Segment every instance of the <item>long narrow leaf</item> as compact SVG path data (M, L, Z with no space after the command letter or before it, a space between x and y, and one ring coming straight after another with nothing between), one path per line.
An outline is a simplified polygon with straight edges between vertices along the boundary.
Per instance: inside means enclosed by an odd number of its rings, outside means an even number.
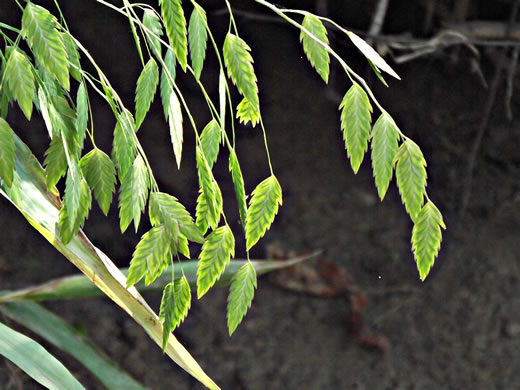
M71 299L102 296L103 292L98 288L84 275L74 275L50 280L42 284L35 286L12 292L0 292L0 303L27 300L42 301L46 300L67 299ZM308 255L293 258L285 261L271 260L251 260L257 275L261 275L278 270L315 258L321 252L317 251ZM185 275L192 290L196 290L197 272L198 260L176 263L174 270L174 280ZM170 266L151 284L146 286L143 280L135 285L136 289L141 293L162 291L167 283L172 280ZM243 265L247 264L247 260L233 259L225 269L224 272L215 284L215 286L226 286L230 284L234 276ZM120 270L125 276L128 275L128 267Z
M39 383L51 390L69 389L74 390L85 389L60 362L39 344L30 338L0 323L0 354L10 360L24 371Z
M0 305L0 312L19 324L29 329L44 339L70 355L84 365L107 389L145 390L144 386L138 383L99 350L87 339L76 330L56 315L35 302L12 302Z

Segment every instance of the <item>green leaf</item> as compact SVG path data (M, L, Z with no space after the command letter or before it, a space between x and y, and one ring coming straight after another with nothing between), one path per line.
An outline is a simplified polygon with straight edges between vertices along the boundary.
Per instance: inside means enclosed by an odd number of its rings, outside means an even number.
M135 102L136 106L136 129L139 129L149 109L155 94L159 80L159 73L157 63L151 57L143 69L139 77L137 82Z
M173 83L175 79L176 73L176 60L175 55L173 51L168 48L164 59L165 67L164 66L161 73L160 84L160 91L161 97L164 113L165 119L168 120L170 101L170 96L173 90Z
M224 143L225 134L226 106L226 96L227 84L225 74L223 69L221 67L219 74L219 85L218 89L219 93L219 106L220 126L222 130L222 143Z
M190 53L191 60L195 76L197 81L200 77L206 53L207 41L208 37L206 29L207 19L205 11L201 6L194 2L193 1L194 8L191 15L188 28L188 32Z
M172 47L175 52L176 57L182 69L186 72L187 60L187 37L186 22L183 9L180 0L159 0L159 4L161 8L161 12L167 35Z
M354 83L344 96L339 108L341 111L341 128L343 132L343 137L345 141L345 145L354 173L358 172L360 166L368 146L368 141L370 134L370 129L372 108L367 95L363 88L358 83Z
M255 268L249 261L248 263L241 267L240 269L234 277L231 284L227 307L227 323L230 336L231 336L241 322L247 311L251 306L254 295L254 291L257 286L257 280Z
M11 187L13 182L13 174L15 167L15 140L14 133L10 126L4 119L0 117L0 179L8 186L6 187Z
M84 388L67 369L67 368L38 343L26 336L0 323L0 354L11 361L39 383L49 389L65 389L76 390Z
M8 54L7 64L5 66L3 77L6 84L13 99L17 101L20 108L26 117L30 120L33 107L33 102L35 95L35 83L32 65L27 57L19 48L9 47L6 51Z
M70 74L73 78L79 82L83 81L82 80L81 70L80 57L77 46L72 38L68 32L62 32L60 37L62 37L69 62L69 68Z
M420 149L413 141L407 138L399 148L395 158L397 162L396 169L396 178L400 193L406 210L414 223L423 203L425 189L427 177L425 166L426 162Z
M167 266L170 258L169 241L169 235L165 226L161 225L152 228L142 236L133 254L126 283L127 288L132 286L144 277L147 285L153 282L164 270Z
M145 8L143 16L143 25L150 31L144 30L145 35L149 45L153 53L156 57L158 59L162 58L162 54L161 43L159 39L163 34L162 26L159 18L154 11Z
M114 163L118 170L120 180L125 177L127 173L134 161L137 151L132 127L130 121L124 119L126 113L130 115L129 111L124 111L120 116L114 130L113 146L112 153Z
M109 156L101 150L95 147L80 160L80 166L89 186L93 191L96 199L101 209L106 216L109 210L115 188L116 179L115 175L116 173L115 168Z
M57 136L52 139L49 147L45 153L45 158L44 162L45 168L45 172L47 187L49 189L59 182L60 178L64 176L67 170L67 160L63 145L63 141L61 136Z
M204 238L195 224L190 214L176 198L168 194L160 192L153 192L150 197L149 213L150 221L153 226L164 225L172 232L176 231L174 224L176 225L178 230L191 241L202 244L204 242Z
M326 83L328 83L330 58L326 48L324 46L329 46L329 42L327 36L327 31L320 19L311 14L306 14L303 21L302 26L315 37L312 37L302 30L300 34L300 42L302 42L304 51L311 64Z
M379 117L372 130L371 137L371 153L373 172L378 193L381 200L384 198L393 174L393 162L398 149L398 142L400 137L398 128L391 116L384 111Z
M148 196L149 184L149 173L144 161L139 153L135 159L130 169L121 181L119 200L120 214L120 227L122 232L125 232L132 220L134 221L135 230L137 231L142 213Z
M77 107L76 111L77 113L75 122L75 126L78 136L78 141L80 150L82 150L84 145L84 139L86 135L86 130L88 123L88 100L87 91L84 82L82 81L78 89L77 94L77 101L76 105Z
M204 235L207 231L209 227L208 217L209 213L209 209L205 194L201 187L199 195L197 199L196 212L196 224L200 232Z
M77 217L80 206L81 186L82 175L79 166L79 162L73 158L67 174L65 185L65 193L63 199L63 203L67 208L67 212L69 217L71 221L75 221Z
M235 151L231 148L229 158L229 169L231 173L237 203L241 222L244 229L246 225L247 210L246 197L245 190L244 181L238 160Z
M67 244L83 225L85 220L88 216L92 201L90 189L85 179L81 178L79 189L79 207L74 219L72 217L68 210L67 204L64 204L59 214L59 235L62 242Z
M69 64L66 49L61 35L57 29L57 19L44 8L35 4L28 2L24 10L22 18L22 33L29 45L39 63L67 90L69 90L70 85L69 76Z
M169 333L178 327L185 318L191 305L191 292L189 284L185 276L167 284L164 289L161 302L159 318L163 326L163 350L169 337Z
M233 234L229 226L225 225L213 231L207 238L202 247L199 259L197 286L198 286L197 293L199 299L213 286L220 276L229 262L230 258L234 256L234 249L235 243Z
M260 118L260 113L255 108L250 105L249 101L244 97L237 107L237 111L236 118L240 120L244 125L250 122L254 128L259 122Z
M241 94L248 100L251 107L259 112L259 105L257 81L253 66L253 59L250 53L251 49L242 39L230 33L228 33L225 39L223 48L224 60L229 75Z
M219 222L222 206L222 202L220 199L220 205L218 197L221 191L214 179L210 168L203 153L199 146L196 149L196 161L199 179L200 188L202 189L202 193L205 199L205 205L207 208L207 213L203 216L208 219L209 226L215 229ZM197 208L197 222L201 215L198 211L202 212L202 206Z
M125 287L125 277L105 254L93 245L84 234L74 236L69 244L64 244L58 237L56 227L58 223L57 192L54 188L50 192L46 187L44 172L36 158L25 144L15 134L16 150L16 166L14 182L22 186L14 185L10 189L1 184L0 193L16 206L33 227L72 263L112 300L135 320L158 345L162 346L162 328L156 315L143 298L133 290L128 291ZM167 348L165 352L170 358L209 389L215 390L219 387L208 377L189 353L174 336L170 335ZM60 387L66 389L70 387Z
M279 183L274 175L272 175L260 183L255 189L252 194L247 214L245 228L246 242L246 246L248 250L252 248L265 233L269 228L272 223L280 205L282 204L282 191Z
M216 160L218 155L220 142L221 138L221 132L220 127L217 121L213 118L204 128L200 137L201 144L203 153L211 170Z
M38 335L47 342L53 345L74 358L85 367L108 389L145 390L145 388L131 377L102 351L93 344L85 335L83 330L71 326L58 316L35 302L11 302L0 305L0 311L9 318ZM100 290L85 277L84 281L88 282L92 288L96 289L102 294Z
M183 121L181 108L180 103L175 92L173 90L170 95L168 113L168 120L171 140L176 161L179 170L180 168L182 154L183 138L183 127L182 123Z
M399 80L401 79L397 74L386 62L374 49L361 38L353 32L349 31L348 30L347 34L351 40L354 45L358 48L369 61L372 64L378 69L380 69L384 71Z
M431 201L428 201L421 209L415 221L412 233L412 248L421 280L424 281L434 263L439 251L442 239L441 226L444 230L446 228L441 213Z

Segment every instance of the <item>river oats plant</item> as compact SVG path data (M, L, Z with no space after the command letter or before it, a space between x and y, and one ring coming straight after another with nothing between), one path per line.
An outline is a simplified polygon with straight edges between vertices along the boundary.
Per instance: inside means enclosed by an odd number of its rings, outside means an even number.
M31 1L12 0L13 12L20 10L21 27L0 23L3 44L1 48L0 117L0 192L26 217L28 221L98 287L139 323L175 362L209 388L218 388L171 333L187 316L192 298L192 289L186 275L173 270L182 266L181 257L191 258L189 242L201 245L196 271L196 293L199 300L217 282L234 256L236 237L245 237L247 252L256 245L270 227L282 203L282 190L270 160L251 48L242 38L229 1L221 0L229 15L229 28L222 42L213 36L210 20L202 5L194 1L159 0L156 7L124 0L117 6L104 0L96 0L128 20L142 67L135 89L135 107L127 107L87 49L70 32L56 0L57 15ZM339 125L353 172L357 173L370 144L370 155L377 194L383 200L394 174L405 209L413 222L412 249L421 281L426 278L438 253L441 242L442 215L426 193L426 162L419 146L401 131L389 112L383 108L363 79L330 47L327 30L333 28L342 33L365 56L376 75L385 85L384 74L399 78L392 68L359 36L328 19L306 11L281 8L264 0L251 0L298 29L303 52L324 82L328 84L330 57L338 62L351 84L339 106ZM161 98L177 168L181 169L184 131L192 130L195 138L196 167L200 189L194 218L175 196L161 191L139 139L147 135L139 133L154 98ZM151 226L137 244L126 276L117 269L106 255L92 245L81 229L88 217L94 198L105 216L113 200L117 181L120 229L123 234L132 224L137 232L143 213L147 213ZM269 171L248 197L237 152L235 120L251 125L263 133ZM234 273L230 285L227 309L227 322L230 335L234 332L251 305L257 283L257 267L247 259ZM7 114L15 102L28 120L37 112L45 123L50 141L42 166L8 123ZM219 156L229 160L229 170L243 231L232 231L226 220L221 189L211 170ZM115 120L112 151L103 151L96 144L90 100L90 94L99 94L110 108ZM202 126L193 116L176 81L177 77L189 78L197 84L212 119ZM135 288L136 283L151 284L166 272L172 274L164 287L158 317ZM208 50L219 61L218 96L209 96L201 79ZM242 99L236 107L232 104L231 93L236 88ZM55 186L64 179L64 192L61 196Z

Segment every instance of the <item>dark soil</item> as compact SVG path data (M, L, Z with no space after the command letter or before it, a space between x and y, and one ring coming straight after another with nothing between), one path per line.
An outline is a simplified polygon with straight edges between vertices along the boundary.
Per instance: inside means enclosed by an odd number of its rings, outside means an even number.
M494 109L477 157L467 208L461 212L469 158L489 93L471 68L466 51L452 51L395 67L403 81L389 80L390 88L384 88L356 52L337 36L334 43L360 75L367 77L382 105L393 115L401 130L420 145L428 161L428 194L443 212L448 228L445 232L442 251L427 282L420 283L410 248L411 225L393 182L384 203L378 201L368 157L356 176L352 173L339 128L336 95L342 96L348 84L338 71L327 88L311 68L298 44L298 34L283 24L239 20L240 32L252 46L261 94L261 102L274 169L284 190L284 204L273 226L253 254L263 258L267 244L275 243L289 250L323 249L326 259L345 269L368 296L364 321L375 332L388 338L389 346L385 352L368 350L355 341L348 327L349 299L317 298L285 291L262 276L251 310L235 334L228 337L225 315L227 289L213 289L200 301L194 300L188 318L175 334L222 389L418 389L485 389L512 390L520 388L520 168L519 95L516 90L512 100L513 120L507 120L503 107L505 83L501 84ZM44 304L84 332L128 372L151 389L201 389L200 385L173 364L132 320L107 299L100 298ZM19 288L75 272L75 268L46 242L4 198L0 202L0 281L1 289ZM136 57L124 20L114 17L98 4L93 10L67 10L78 19L69 21L97 58L108 67L130 108L139 64L128 63L128 69L110 68L110 61ZM177 173L160 107L157 103L139 135L152 159L162 189L171 192L193 211L197 192L192 152L193 140L186 139L183 171ZM90 239L121 266L127 265L139 236L119 233L115 204L107 220L95 209L85 229ZM248 193L269 174L260 129L238 128L238 150ZM39 387L5 360L0 362L0 389L35 389ZM38 123L30 127L19 116L13 126L41 159L44 150L45 132ZM228 220L237 221L232 187L225 160L222 155L214 173L222 185ZM113 124L105 109L94 107L100 115L96 129L105 151L109 152ZM102 388L80 365L51 348L88 389ZM198 122L201 126L208 118L196 89L186 83ZM492 79L495 52L482 55L481 63L485 79ZM209 57L203 80L214 86L218 76ZM231 224L237 238L237 256L245 255L239 223ZM158 308L160 295L148 295L151 306ZM338 19L346 25L357 25L347 17ZM107 37L101 43L92 33ZM361 19L372 13L359 10Z

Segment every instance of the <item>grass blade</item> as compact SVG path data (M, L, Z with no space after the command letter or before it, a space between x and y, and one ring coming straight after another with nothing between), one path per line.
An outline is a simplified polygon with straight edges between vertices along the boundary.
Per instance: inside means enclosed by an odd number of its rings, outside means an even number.
M0 305L0 312L19 324L29 329L57 347L72 356L86 367L106 388L115 389L144 390L144 386L138 383L101 352L96 349L94 345L77 331L56 315L34 302L11 302Z
M38 343L26 336L0 323L0 353L19 367L35 380L39 383L51 390L67 389L74 390L80 390L84 388L61 363L48 352Z
M0 303L27 300L41 301L45 300L70 299L102 296L103 292L99 289L84 275L73 275L50 280L42 284L35 286L12 292L0 292ZM321 252L317 251L307 255L293 258L286 261L272 260L251 260L257 275L261 275L291 266L295 264L315 258ZM174 273L174 280L185 275L192 290L196 289L198 259L191 261L186 261L175 264ZM143 281L135 285L138 291L142 293L158 291L162 291L167 283L171 282L171 269L169 266L153 283L147 286ZM242 266L249 262L246 260L233 259L228 265L219 279L214 286L226 286L230 284L234 276ZM128 267L120 271L126 276L128 273Z
M125 289L126 279L108 257L91 243L81 230L73 236L69 243L65 244L59 240L56 229L59 218L59 209L60 201L58 191L54 188L47 192L43 169L29 149L20 139L16 136L16 153L15 170L12 189L0 185L0 193L13 203L35 229L41 234L60 252L90 279L108 296L135 320L160 347L162 340L162 327L156 314L138 292L135 288ZM217 385L211 380L189 353L174 336L170 335L165 353L183 369L210 389L220 389Z

